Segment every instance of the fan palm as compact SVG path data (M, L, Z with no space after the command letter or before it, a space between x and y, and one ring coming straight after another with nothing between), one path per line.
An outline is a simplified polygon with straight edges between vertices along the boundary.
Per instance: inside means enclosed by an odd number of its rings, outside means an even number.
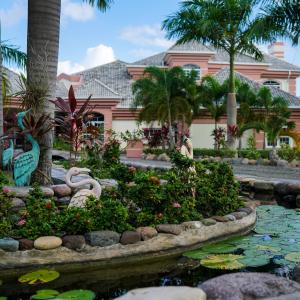
M191 124L193 113L192 109L193 105L190 100L195 93L191 93L193 83L196 87L196 74L185 74L181 67L176 67L169 69L163 69L156 67L149 67L145 69L145 77L138 80L134 83L132 89L133 89L134 99L132 107L134 109L140 109L139 116L139 121L144 121L148 123L155 121L157 121L161 124L167 123L169 130L169 137L170 147L174 149L175 143L175 136L173 128L173 123L177 121L182 121Z
M27 51L28 56L27 69L27 73L28 85L32 87L41 86L48 89L47 97L41 104L38 110L39 114L49 114L52 118L54 115L54 106L49 100L55 99L55 92L57 71L59 44L60 23L61 9L61 0L49 0L45 1L35 0L28 0L28 28ZM53 137L53 131L49 131L39 141L42 147L39 164L37 172L36 180L43 184L48 184L51 179L52 153ZM82 0L93 6L97 6L101 11L105 11L113 1L111 0Z
M229 57L230 71L227 107L227 123L228 127L236 126L237 118L237 113L235 89L234 70L235 57L239 52L253 56L256 60L260 60L264 57L261 52L255 44L256 41L263 38L267 38L265 31L263 36L256 30L257 26L257 18L253 16L253 12L261 0L189 0L183 2L178 12L168 17L163 23L163 27L167 32L168 38L178 38L177 44L180 44L195 40L207 44L211 45L218 49L221 49L227 53ZM231 148L235 148L235 140L228 129L228 144Z

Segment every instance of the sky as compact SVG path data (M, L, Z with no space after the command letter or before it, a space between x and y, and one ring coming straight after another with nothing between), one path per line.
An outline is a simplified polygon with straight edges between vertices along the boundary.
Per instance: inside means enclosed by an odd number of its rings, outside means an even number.
M119 59L129 63L163 51L170 47L175 42L165 39L165 33L161 31L161 24L164 19L178 9L180 0L115 0L110 9L103 13L85 4L80 0L62 0L62 11L58 73L64 72L71 73ZM27 0L0 0L0 16L2 27L2 39L13 45L19 46L21 50L26 51L27 19ZM300 46L293 47L286 41L285 59L291 63L300 65ZM297 85L297 94L300 95L300 78Z

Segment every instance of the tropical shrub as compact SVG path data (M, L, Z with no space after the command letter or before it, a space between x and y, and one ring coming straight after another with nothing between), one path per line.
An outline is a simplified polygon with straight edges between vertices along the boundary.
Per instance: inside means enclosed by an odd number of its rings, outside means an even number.
M5 188L3 190L0 182L0 238L11 236L13 228L13 222L12 220L13 218L11 210L12 204L13 194L9 193ZM6 181L2 179L4 182Z
M291 147L290 145L286 144L282 144L281 143L280 148L277 152L278 155L281 159L288 160L286 161L290 162L296 159L298 154L296 149Z
M194 148L193 153L194 151L194 156L199 157L207 157L205 156L214 157L222 157L231 158L235 157L236 153L236 151L229 149L218 149L220 150L201 148Z
M120 162L121 148L121 144L116 134L112 131L111 130L109 137L107 141L104 145L102 157L104 161L104 165L106 166L110 166L112 165Z

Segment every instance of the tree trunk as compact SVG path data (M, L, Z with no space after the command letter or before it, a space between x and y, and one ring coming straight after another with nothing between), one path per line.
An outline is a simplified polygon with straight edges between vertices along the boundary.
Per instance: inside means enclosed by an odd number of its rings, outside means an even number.
M39 107L37 112L39 115L46 114L54 118L54 105L49 100L55 99L59 43L60 24L61 0L49 0L45 1L37 0L28 0L28 27L27 56L28 60L27 65L27 74L29 86L44 85L49 90L47 98ZM38 169L35 174L35 179L41 184L49 184L51 180L52 154L53 138L53 131L50 131L39 140L41 151Z
M234 53L230 55L230 67L229 86L229 90L227 102L227 139L228 147L231 149L235 150L236 148L236 139L231 133L228 127L232 127L237 125L237 110L236 99L235 86L234 65Z
M2 51L1 49L2 45L1 38L2 40L1 31L1 23L0 25L0 137L3 136L4 132L4 115L3 110L4 112L4 106L2 90ZM0 138L0 169L2 169L2 154L4 149L3 148L4 144L2 140Z

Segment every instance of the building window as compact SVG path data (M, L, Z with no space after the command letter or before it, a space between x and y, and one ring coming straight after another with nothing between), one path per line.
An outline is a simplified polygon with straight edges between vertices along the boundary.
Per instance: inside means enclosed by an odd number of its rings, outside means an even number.
M277 139L275 147L279 148L281 144L286 144L292 147L293 147L293 139L291 137L287 136L281 136ZM268 148L272 148L273 147L272 143L267 140L266 139L266 144Z
M104 141L104 115L99 113L93 113L92 118L90 119L86 122L86 126L93 126L99 128L99 140ZM85 137L87 137L90 135L86 134L85 133Z
M201 70L199 66L192 64L188 64L183 66L183 70L184 70L186 74L188 74L192 71L195 71L197 74L196 79L198 82L201 78Z
M279 82L271 80L268 80L264 82L263 85L265 86L278 88L278 90L281 86Z

